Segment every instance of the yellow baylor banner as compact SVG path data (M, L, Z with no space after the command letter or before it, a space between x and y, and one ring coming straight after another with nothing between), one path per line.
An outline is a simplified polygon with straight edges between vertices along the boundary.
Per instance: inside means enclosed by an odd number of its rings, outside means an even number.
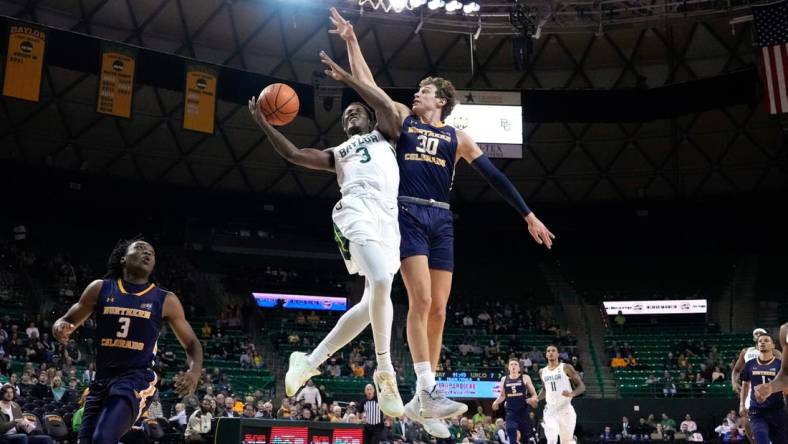
M101 68L96 108L97 112L114 116L127 118L131 117L134 86L134 78L136 62L136 51L132 48L109 44L103 44L101 51Z
M36 102L39 100L46 39L46 32L42 29L25 24L10 22L6 64L3 87L3 95Z
M186 64L184 95L184 105L183 128L204 133L214 134L214 127L218 70L209 66L197 64Z

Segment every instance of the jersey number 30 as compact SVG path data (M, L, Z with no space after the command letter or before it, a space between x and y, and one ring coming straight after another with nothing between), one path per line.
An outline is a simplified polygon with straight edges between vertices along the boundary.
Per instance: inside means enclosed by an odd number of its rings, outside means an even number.
M128 317L120 317L118 320L120 324L120 328L116 335L119 338L125 338L129 335L128 334L130 323L130 318Z
M417 138L419 144L416 148L416 152L425 153L431 155L436 155L439 143L439 139L435 138L428 137L424 135L418 135Z

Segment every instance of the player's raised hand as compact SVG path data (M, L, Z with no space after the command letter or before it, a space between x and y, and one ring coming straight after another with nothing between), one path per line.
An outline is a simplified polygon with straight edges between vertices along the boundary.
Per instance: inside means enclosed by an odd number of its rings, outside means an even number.
M76 326L71 323L61 319L57 320L53 326L53 336L56 340L62 344L67 344L70 336L75 330Z
M184 397L190 395L194 393L198 384L200 378L200 374L196 374L191 371L187 371L179 377L177 381L175 381L175 391L180 397Z
M270 124L263 116L257 103L259 99L252 96L248 102L248 108L251 115L253 119L261 128L266 129L272 126Z
M538 244L543 245L548 249L551 249L555 235L549 231L545 225L532 213L530 213L524 218L528 224L528 230L531 235Z
M772 393L771 389L770 384L766 383L767 384L761 384L756 387L754 392L756 400L760 403L765 401Z
M336 29L330 29L328 33L337 34L345 41L352 41L356 39L352 24L340 15L336 8L332 7L330 10L331 14L329 18Z
M327 66L325 73L335 80L339 81L343 81L351 75L343 69L330 58L325 51L321 51L320 54L321 62Z

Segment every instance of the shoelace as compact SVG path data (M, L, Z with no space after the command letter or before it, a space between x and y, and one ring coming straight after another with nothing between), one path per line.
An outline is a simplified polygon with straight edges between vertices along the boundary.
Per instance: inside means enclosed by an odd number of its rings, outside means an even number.
M393 380L388 378L384 378L381 385L385 390L384 389L384 394L394 395L397 391L396 387Z

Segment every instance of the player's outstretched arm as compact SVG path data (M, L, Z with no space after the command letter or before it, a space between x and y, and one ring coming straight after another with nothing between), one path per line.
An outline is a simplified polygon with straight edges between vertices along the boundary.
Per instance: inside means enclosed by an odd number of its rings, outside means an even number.
M163 317L169 324L185 351L190 365L189 371L176 381L176 392L181 396L193 393L197 386L200 379L203 363L203 353L202 346L191 326L186 319L184 311L181 303L177 296L173 293L168 293L165 298L163 310Z
M102 285L102 280L94 280L84 290L78 302L71 306L65 315L58 319L53 326L53 337L58 341L64 344L68 341L70 335L83 323L90 317L95 308Z
M571 364L564 364L564 368L567 375L572 382L575 388L572 392L568 392L561 393L565 396L571 397L573 398L580 395L586 391L586 387L583 381L575 370Z
M744 359L746 348L741 350L737 360L731 372L731 381L732 389L735 393L739 394L741 391L741 373L744 368L745 363Z
M487 156L483 153L476 142L465 132L457 129L458 147L458 155L467 161L490 185L494 189L521 215L528 224L529 232L537 243L550 249L555 237L528 207L520 194L508 178L494 166Z
M375 89L393 103L399 115L403 116L403 120L410 114L410 110L406 105L393 101L376 83L373 75L361 51L360 46L351 23L344 19L334 7L330 9L331 14L330 19L335 28L329 32L340 36L346 43L347 51L351 74L355 77L362 83L366 84Z
M306 168L334 172L333 156L329 153L321 150L310 148L299 149L280 132L273 127L265 118L262 114L255 98L251 97L248 103L248 108L253 119L263 131L271 142L278 154L291 163L302 166Z
M376 114L378 129L388 138L392 140L398 139L400 134L404 117L400 116L393 102L380 89L361 82L354 76L343 69L337 64L323 51L320 51L321 62L327 66L326 73L336 80L341 81L347 84L351 87L361 96L364 101L372 107Z

